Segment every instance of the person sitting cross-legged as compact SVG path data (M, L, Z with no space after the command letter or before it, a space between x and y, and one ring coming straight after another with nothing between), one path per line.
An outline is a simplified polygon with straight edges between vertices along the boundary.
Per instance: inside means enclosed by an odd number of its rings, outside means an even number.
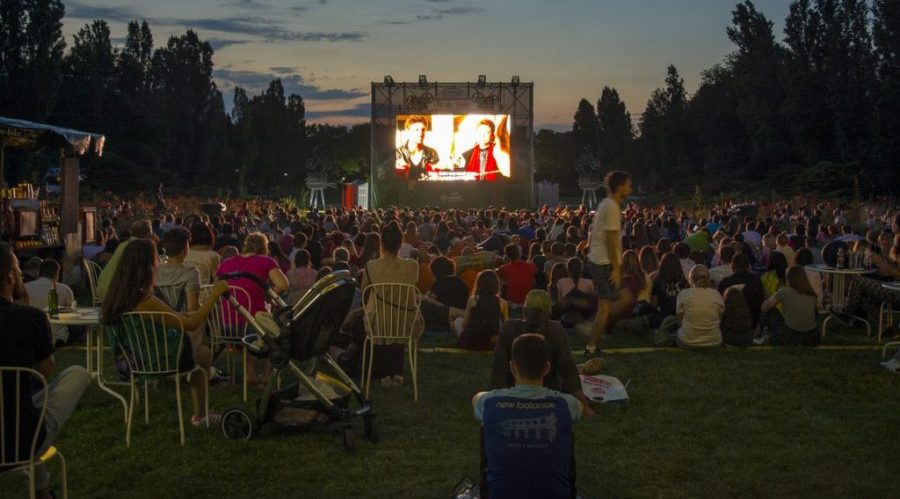
M543 378L550 373L549 349L545 340L540 334L523 334L514 341L509 365L516 382L515 387L477 393L472 400L475 418L482 422L484 438L485 478L482 488L486 487L491 499L514 498L574 498L574 468L572 440L572 426L581 416L584 407L574 396L547 389L543 385Z

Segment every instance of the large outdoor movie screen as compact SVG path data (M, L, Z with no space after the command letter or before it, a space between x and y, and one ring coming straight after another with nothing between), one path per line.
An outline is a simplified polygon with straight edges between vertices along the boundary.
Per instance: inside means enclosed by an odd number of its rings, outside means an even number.
M435 114L431 115L398 115L397 120L395 160L395 173L397 177L409 180L434 181L481 181L494 182L510 178L512 174L510 147L510 121L508 115L490 115L482 114L452 115Z

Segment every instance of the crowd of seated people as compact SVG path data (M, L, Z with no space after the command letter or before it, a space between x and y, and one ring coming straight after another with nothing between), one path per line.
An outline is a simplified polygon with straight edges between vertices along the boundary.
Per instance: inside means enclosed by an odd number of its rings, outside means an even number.
M721 298L735 285L728 307L722 307L720 321L729 324L729 331L754 331L755 341L781 343L786 316L784 295L796 290L786 280L790 266L805 268L806 280L815 295L816 311L824 311L831 290L829 280L807 266L823 262L823 247L831 241L855 243L860 252L867 250L887 265L896 265L896 212L878 207L852 208L828 201L799 198L775 203L757 203L749 213L735 203L725 202L702 214L663 205L644 207L624 202L631 181L625 173L616 178L609 195L593 214L584 207L542 207L538 210L406 208L368 210L337 208L307 212L266 200L224 200L228 210L219 216L164 213L149 227L128 227L122 215L131 212L122 201L114 217L103 221L105 247L114 268L116 239L157 238L172 228L190 223L191 237L201 242L195 254L193 241L184 265L195 265L201 273L201 283L212 282L219 265L224 265L245 242L252 231L263 235L265 248L252 253L274 262L270 267L284 277L264 275L279 289L287 289L289 299L296 299L309 287L323 267L348 269L363 282L368 263L385 259L382 241L384 227L394 224L400 233L400 243L395 253L398 260L412 260L417 272L403 278L423 291L422 313L428 328L456 331L462 349L492 349L499 329L492 324L520 317L525 295L532 289L546 289L550 294L553 318L588 335L588 352L595 356L603 337L621 321L633 316L643 317L649 331L678 324L679 311L696 289L718 290ZM865 278L857 278L856 292L870 308L888 292L870 284L868 296L862 291ZM700 288L688 281L694 266L704 265L709 279ZM750 313L750 325L729 315L732 309ZM599 272L615 274L597 279Z
M428 329L449 331L461 349L494 351L491 383L494 389L510 388L521 378L568 394L581 401L585 415L592 415L581 390L568 339L574 329L586 337L585 360L601 356L603 339L621 322L637 318L645 325L648 342L705 350L727 345L746 347L755 344L810 346L818 344L817 313L827 311L848 322L845 312L873 316L884 302L900 308L900 293L881 286L882 281L899 279L900 214L887 207L853 207L802 198L772 203L756 203L750 211L726 201L701 214L664 205L644 206L626 202L631 188L628 174L614 171L607 178L608 195L593 214L585 206L530 209L345 208L305 211L271 200L223 200L227 209L219 215L198 214L195 200L180 207L177 198L169 198L165 213L155 216L125 200L106 204L96 241L84 247L84 257L104 266L98 282L106 322L130 311L169 311L182 314L187 337L182 369L198 366L211 375L211 353L201 327L215 300L228 288L220 279L234 272L251 272L292 303L328 271L347 270L358 280L360 296L344 324L358 350L366 335L362 290L369 284L393 283L413 285L423 293L420 310L406 310L418 336ZM826 244L846 243L849 253L867 256L877 273L851 279L847 309L830 311L826 306L834 290L830 280L809 266L831 262ZM532 334L542 337L550 365L523 377L509 370L518 337ZM374 377L387 386L403 384L405 345L379 345ZM250 279L230 278L228 284L246 289L250 313L267 310L262 290ZM194 424L217 418L203 411L207 390L199 376L191 379ZM21 273L52 280L59 270L36 262ZM268 365L248 366L255 385L265 383ZM209 299L199 299L199 287L214 283ZM900 356L884 366L898 371ZM46 347L37 355L46 360Z

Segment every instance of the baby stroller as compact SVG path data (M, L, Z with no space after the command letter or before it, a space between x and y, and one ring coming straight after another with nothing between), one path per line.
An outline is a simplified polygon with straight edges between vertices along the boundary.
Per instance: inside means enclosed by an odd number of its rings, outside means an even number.
M242 315L252 332L241 340L252 356L271 359L273 370L254 411L243 406L232 407L223 412L221 427L226 439L249 440L257 434L263 424L271 423L279 427L294 428L327 424L339 424L343 447L348 453L354 450L354 429L352 421L356 417L362 417L365 438L373 442L377 440L371 401L366 399L359 388L327 351L339 333L341 324L353 302L356 285L349 271L334 271L318 281L293 306L287 307L264 281L251 274L235 273L223 275L224 279L245 278L251 280L266 291L269 302L273 304L273 313L257 313L254 318L231 294L227 298L236 311ZM279 376L291 372L298 380L280 388L275 387ZM328 366L335 378L319 370L322 363ZM354 411L351 407L351 398L356 398L360 407Z

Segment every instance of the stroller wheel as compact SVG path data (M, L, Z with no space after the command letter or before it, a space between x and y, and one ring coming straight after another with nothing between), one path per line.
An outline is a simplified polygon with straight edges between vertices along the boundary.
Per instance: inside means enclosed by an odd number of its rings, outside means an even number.
M221 427L224 435L226 439L248 441L258 432L258 425L255 417L250 414L242 407L233 407L228 409L222 414Z
M355 452L355 440L354 433L352 425L346 424L348 425L342 425L340 430L341 434L342 445L346 453L351 453Z
M363 416L364 432L364 436L369 442L376 443L379 441L379 437L377 429L375 425L375 414L368 414Z

